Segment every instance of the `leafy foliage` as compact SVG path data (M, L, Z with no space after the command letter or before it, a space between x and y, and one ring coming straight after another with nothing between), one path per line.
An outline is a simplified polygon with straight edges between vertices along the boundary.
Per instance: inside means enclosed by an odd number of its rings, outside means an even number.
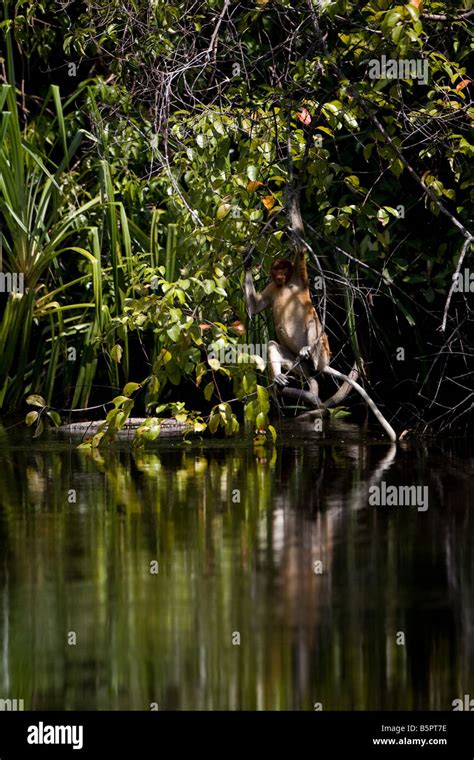
M473 355L466 338L473 318L468 292L447 299L457 263L469 264L469 209L473 200L472 152L470 133L472 83L466 66L470 50L469 13L456 2L360 3L338 0L318 3L277 1L232 4L219 0L197 7L191 2L141 4L126 0L81 4L5 2L9 14L1 29L7 45L7 77L2 104L1 185L4 260L9 271L28 275L24 298L10 296L0 315L0 401L5 409L17 409L25 394L41 392L49 405L80 408L107 401L125 385L143 378L137 403L148 412L185 414L195 432L237 432L238 403L245 403L245 417L255 429L269 430L268 382L255 364L222 365L208 352L245 342L265 344L273 331L265 316L246 326L245 336L232 327L244 317L241 289L241 255L251 246L262 273L286 249L285 188L294 181L300 190L316 299L343 364L371 351L382 393L403 425L445 428L464 423L472 392L468 372ZM36 98L34 64L50 67L53 83ZM14 97L15 70L29 56L24 98ZM109 435L130 413L121 403L110 412ZM158 415L139 434L150 441L160 426ZM445 315L448 329L438 332Z

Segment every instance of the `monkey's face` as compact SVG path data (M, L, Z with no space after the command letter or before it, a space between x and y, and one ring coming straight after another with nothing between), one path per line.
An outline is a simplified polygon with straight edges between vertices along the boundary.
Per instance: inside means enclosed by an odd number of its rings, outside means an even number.
M273 281L277 287L281 287L287 284L291 277L293 271L293 267L290 261L283 260L276 260L272 265L270 270L270 274Z

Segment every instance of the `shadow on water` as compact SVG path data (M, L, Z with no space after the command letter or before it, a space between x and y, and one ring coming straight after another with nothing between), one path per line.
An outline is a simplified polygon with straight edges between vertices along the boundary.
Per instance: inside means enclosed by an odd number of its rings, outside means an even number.
M172 441L150 451L133 451L125 445L91 457L66 441L32 441L24 435L0 434L0 698L24 699L25 709L147 709L156 702L160 709L313 709L316 702L326 709L452 709L452 700L474 692L474 553L474 514L469 510L474 458L466 440L394 445L362 439L352 426L339 423L329 437L288 433L274 457L259 458L245 441L186 447ZM427 486L430 500L425 512L415 506L380 506L369 504L370 488L382 484Z

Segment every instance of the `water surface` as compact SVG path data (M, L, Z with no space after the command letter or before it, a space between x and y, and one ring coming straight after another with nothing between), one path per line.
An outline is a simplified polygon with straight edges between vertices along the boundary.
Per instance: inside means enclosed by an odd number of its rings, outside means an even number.
M474 697L474 515L472 511L473 450L466 441L415 442L393 447L380 439L365 439L359 430L340 421L327 435L288 432L275 453L256 452L247 441L208 442L187 447L173 439L147 451L133 451L126 443L92 457L59 437L33 441L28 433L0 429L0 699L24 699L25 709L183 709L196 710L315 709L452 709L452 701L468 693ZM427 485L430 500L426 512L412 506L370 506L368 488L383 481L388 485Z

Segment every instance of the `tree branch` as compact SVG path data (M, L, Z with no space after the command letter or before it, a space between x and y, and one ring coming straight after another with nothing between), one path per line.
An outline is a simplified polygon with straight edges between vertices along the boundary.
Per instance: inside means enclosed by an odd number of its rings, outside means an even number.
M436 14L422 13L421 16L422 18L435 21L455 21L462 20L468 18L474 14L474 9L471 10L459 11L457 17L450 17L446 15L442 14Z
M351 89L351 93L355 99L360 105L370 120L382 135L386 141L390 146L414 180L418 183L431 200L435 203L443 214L448 217L451 221L462 233L465 238L472 240L472 235L467 229L446 207L437 197L431 188L425 184L423 180L407 160L401 151L394 143L392 139L384 127L363 99L355 90Z

